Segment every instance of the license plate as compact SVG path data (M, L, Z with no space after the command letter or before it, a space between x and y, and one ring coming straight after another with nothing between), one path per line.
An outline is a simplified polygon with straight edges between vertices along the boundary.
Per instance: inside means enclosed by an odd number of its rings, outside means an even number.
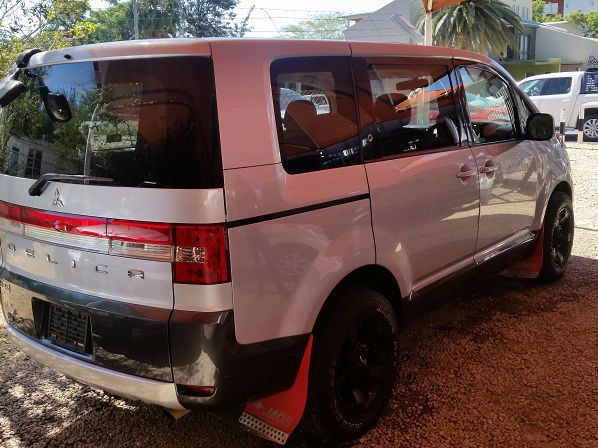
M83 312L53 304L49 304L46 332L45 336L47 340L56 345L75 352L83 354L91 354L91 343L89 323L89 315Z

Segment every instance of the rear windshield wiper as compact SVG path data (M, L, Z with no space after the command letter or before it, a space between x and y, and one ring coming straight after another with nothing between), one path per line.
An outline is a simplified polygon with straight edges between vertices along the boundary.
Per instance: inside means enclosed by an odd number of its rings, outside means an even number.
M72 175L64 174L48 173L39 177L37 181L32 184L28 191L30 196L40 196L43 191L46 184L51 181L67 181L77 183L97 182L100 183L113 183L114 179L111 178L99 177L88 175Z

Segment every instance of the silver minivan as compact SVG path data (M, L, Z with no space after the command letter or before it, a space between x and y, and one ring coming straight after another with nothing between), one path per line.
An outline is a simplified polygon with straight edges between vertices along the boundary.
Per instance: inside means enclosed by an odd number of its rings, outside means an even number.
M69 377L97 388L173 410L247 405L242 422L268 439L283 443L299 421L317 438L340 443L358 437L376 422L390 397L399 360L399 332L408 307L457 277L482 269L496 272L523 260L529 275L551 281L562 276L570 254L574 230L570 168L564 145L554 135L552 117L540 113L502 68L482 55L445 48L354 42L172 39L113 43L21 54L10 74L0 83L1 127L0 177L1 303L13 342L26 353Z

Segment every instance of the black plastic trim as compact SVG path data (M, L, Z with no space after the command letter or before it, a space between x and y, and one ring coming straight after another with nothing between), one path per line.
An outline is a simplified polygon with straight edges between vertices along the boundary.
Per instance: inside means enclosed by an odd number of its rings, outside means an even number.
M254 224L262 222L300 214L323 209L335 206L363 200L370 198L370 192L339 199L287 210L253 217L234 220L227 223L227 227L231 228Z
M188 408L216 408L240 405L289 388L295 379L309 338L309 334L288 337L249 344L239 344L235 336L233 311L223 312L217 323L205 324L199 313L175 310L170 321L170 331L171 351L174 381L177 385L178 398L182 405ZM212 396L204 397L188 393L189 389L182 387L190 385L215 387L215 392Z

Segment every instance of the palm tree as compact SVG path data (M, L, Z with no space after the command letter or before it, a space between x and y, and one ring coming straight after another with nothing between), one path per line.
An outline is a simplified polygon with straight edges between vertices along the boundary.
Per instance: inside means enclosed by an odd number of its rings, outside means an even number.
M517 43L515 35L516 31L524 31L519 16L500 0L467 0L462 3L444 8L435 12L433 18L434 22L433 27L434 44L451 47L455 47L487 54L500 54L508 47L517 48ZM420 28L423 27L423 17L419 24Z

